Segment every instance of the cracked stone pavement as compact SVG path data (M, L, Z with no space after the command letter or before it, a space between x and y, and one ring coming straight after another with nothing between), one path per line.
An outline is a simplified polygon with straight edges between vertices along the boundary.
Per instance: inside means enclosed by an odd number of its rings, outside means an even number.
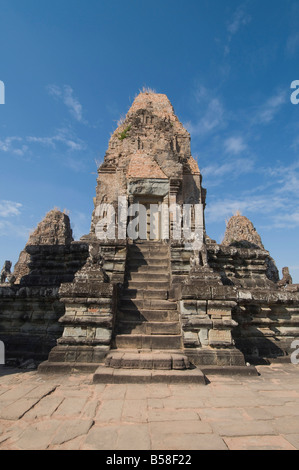
M270 366L258 366L259 377L208 375L209 385L125 384L92 384L92 375L41 375L34 371L23 371L0 367L0 450L60 449L79 450L161 450L256 449L299 450L299 367L292 364L274 364Z

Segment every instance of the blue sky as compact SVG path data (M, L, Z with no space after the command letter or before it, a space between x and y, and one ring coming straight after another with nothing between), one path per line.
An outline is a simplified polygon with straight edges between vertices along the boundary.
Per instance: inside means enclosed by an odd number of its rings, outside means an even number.
M0 264L9 259L15 263L28 238L30 232L51 208L56 207L68 210L76 240L89 231L95 193L97 164L103 160L109 138L121 116L126 114L135 96L144 85L169 96L179 118L191 133L191 150L199 165L207 192L206 224L208 235L220 243L225 232L225 221L238 210L251 219L279 269L288 265L295 282L299 282L298 232L299 228L299 106L291 103L291 81L299 79L299 2L291 0L228 0L127 0L59 0L0 0L0 79L5 83L5 104L0 107Z

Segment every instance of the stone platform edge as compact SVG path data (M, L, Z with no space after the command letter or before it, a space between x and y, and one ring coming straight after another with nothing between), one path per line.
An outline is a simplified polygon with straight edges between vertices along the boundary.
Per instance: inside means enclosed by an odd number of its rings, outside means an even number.
M125 369L117 369L103 366L99 366L93 377L93 384L104 383L109 384L132 383L138 384L142 383L146 384L151 383L163 383L172 384L189 383L205 385L207 384L206 377L200 369L172 370Z
M52 362L45 361L38 366L38 373L43 374L74 374L79 373L86 374L94 374L93 381L95 383L173 383L206 383L206 376L211 375L227 375L258 376L259 374L255 366L201 366L197 368L182 370L158 370L136 369L120 369L107 367L103 364L99 365L98 363Z

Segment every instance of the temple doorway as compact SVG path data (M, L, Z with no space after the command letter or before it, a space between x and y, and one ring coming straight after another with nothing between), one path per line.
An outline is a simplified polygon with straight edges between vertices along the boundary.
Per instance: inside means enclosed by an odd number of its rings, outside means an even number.
M162 197L157 197L139 196L137 201L139 205L144 206L140 208L138 217L139 231L139 240L158 241L162 239L161 216L161 206L163 199Z

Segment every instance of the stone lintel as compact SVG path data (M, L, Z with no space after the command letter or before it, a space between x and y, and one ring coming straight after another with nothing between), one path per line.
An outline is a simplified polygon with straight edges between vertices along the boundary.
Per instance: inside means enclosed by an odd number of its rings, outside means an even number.
M60 345L70 345L68 346L77 345L82 345L93 346L106 345L110 348L111 337L106 339L97 338L79 337L69 337L65 336L67 337L62 337L57 340L57 344Z
M237 303L233 301L229 301L221 300L222 301L216 300L209 300L207 304L208 304L208 310L219 309L226 311L227 310L231 309L237 305Z
M235 321L231 319L213 319L213 328L217 330L229 329L229 330L234 327L238 326L238 323Z
M138 196L146 195L151 196L149 195L164 197L169 193L169 181L164 179L150 179L146 178L144 179L130 179L128 183L128 194Z
M99 315L90 316L86 315L82 316L73 316L65 315L59 319L59 322L64 324L65 325L76 325L91 326L95 326L112 327L113 318L113 314L109 315L105 314L101 316Z
M73 309L75 305L81 306L79 307L82 308L82 305L86 305L87 309L90 305L94 305L111 306L112 304L112 296L109 297L100 298L76 297L60 297L60 301L66 305L72 305Z
M183 316L182 318L182 322L184 330L190 328L200 328L204 327L206 328L210 328L213 326L213 322L208 318L210 317L204 318L200 318L202 317L195 315L191 315L193 316Z

